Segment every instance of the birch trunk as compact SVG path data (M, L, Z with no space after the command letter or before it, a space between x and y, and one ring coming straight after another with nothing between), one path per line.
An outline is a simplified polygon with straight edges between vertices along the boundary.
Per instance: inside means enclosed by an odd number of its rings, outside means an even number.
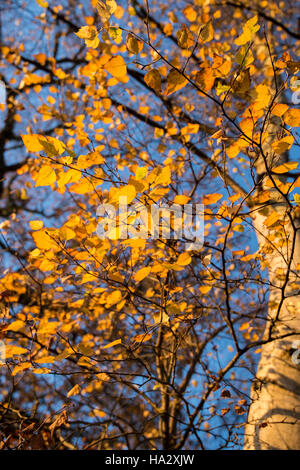
M262 346L261 356L255 381L252 388L251 397L251 402L245 434L245 449L266 450L277 449L286 450L291 449L300 450L300 364L298 365L296 349L300 347L296 342L300 340L300 308L299 287L295 276L296 266L300 264L299 234L289 223L286 227L288 246L283 248L281 253L276 251L266 256L269 270L269 281L274 287L270 288L268 319L265 332L265 340L271 340ZM259 244L262 252L265 247L265 238L269 235L264 224L265 217L259 214L255 219L254 224L258 232ZM272 340L277 337L283 337L282 339Z
M300 352L300 290L299 279L300 251L299 214L291 208L282 194L276 189L272 187L268 208L257 207L253 221L253 225L256 231L260 251L264 258L265 267L268 269L269 291L268 318L264 335L266 342L262 347L260 360L255 380L252 387L251 396L251 401L245 433L244 450L268 450L277 449L286 450L291 449L300 451L300 364L297 364L297 348ZM280 138L280 124L275 117L268 127L269 137L263 148L263 153L255 164L256 173L260 175L266 172L266 168L272 168L288 160L288 154L276 156L272 148L272 142ZM282 228L275 230L265 224L266 219L273 210L279 213ZM265 190L264 182L267 178L262 178L261 185L261 190Z

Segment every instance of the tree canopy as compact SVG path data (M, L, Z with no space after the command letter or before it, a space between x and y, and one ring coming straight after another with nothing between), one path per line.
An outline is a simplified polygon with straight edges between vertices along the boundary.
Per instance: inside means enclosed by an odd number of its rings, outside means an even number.
M255 448L294 448L300 440L299 396L300 374L298 355L299 339L299 220L300 216L299 129L300 125L298 59L300 33L295 1L181 0L116 0L7 0L1 4L0 123L0 304L1 366L0 449L238 449L253 438ZM202 206L203 238L199 247L192 244L193 229L173 238L176 215L170 215L170 236L159 219L157 236L141 236L140 206L148 218L151 208L189 208L193 212ZM120 198L127 198L127 211L116 215L117 229L110 232L102 207L118 208ZM128 236L121 236L121 222L126 226ZM99 236L98 224L106 229L106 236ZM295 438L278 439L282 431Z

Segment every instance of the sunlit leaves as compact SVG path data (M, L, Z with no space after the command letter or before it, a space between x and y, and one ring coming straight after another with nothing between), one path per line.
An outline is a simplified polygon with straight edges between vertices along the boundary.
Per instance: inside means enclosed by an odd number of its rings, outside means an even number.
M277 222L280 218L280 214L275 211L271 211L273 212L265 219L264 224L265 226L270 227Z
M21 136L24 144L29 152L38 152L44 150L44 148L40 141L40 138L44 137L43 136L35 134L31 134L27 135L23 135Z
M94 165L98 165L102 164L105 160L98 152L93 152L87 155L79 155L77 162L77 167L81 169L85 169L90 167Z
M255 16L253 17L247 21L243 27L243 31L241 35L235 40L235 44L238 45L243 45L252 40L252 39L254 35L260 28L261 27L257 24L258 18L259 17Z
M287 104L282 103L278 103L273 107L271 112L276 116L281 117L288 109L289 108Z
M52 248L57 246L57 245L53 239L51 238L46 229L45 229L31 233L34 240L36 247L42 250L48 250Z
M99 43L98 32L96 27L94 26L83 26L85 27L81 27L77 33L75 33L78 37L84 39L85 43L87 47L96 48L98 47Z
M48 6L48 2L45 0L36 0L37 4L43 8L47 8Z
M193 22L195 21L197 17L197 13L195 9L194 9L192 5L189 5L184 8L183 13L187 19L191 22Z
M296 108L290 108L289 110L285 112L284 116L284 120L286 124L292 127L299 127L300 125L300 109Z
M71 388L67 394L67 397L69 397L77 395L80 393L80 387L77 383L72 389Z
M162 92L161 91L161 76L158 70L156 69L152 69L146 74L144 78L145 82L147 85L158 93Z
M126 44L128 51L134 54L138 54L142 51L143 47L143 42L138 39L132 34L128 34L126 42Z
M105 349L110 348L122 343L122 341L123 340L119 339L117 340L116 340L104 346L103 349Z
M289 162L285 163L272 169L272 172L278 174L283 174L288 172L297 168L298 164L297 162Z
M169 73L167 77L167 87L165 91L165 95L169 95L181 89L186 86L188 82L187 80L181 73L174 69L172 69Z
M211 90L213 86L215 81L215 77L213 69L210 67L205 67L198 71L195 77L196 82L203 91L208 92Z
M30 221L29 223L32 230L41 230L39 229L43 228L43 221L39 220L32 220L34 221Z
M272 144L272 147L275 153L280 154L281 154L290 149L294 141L294 137L290 135L289 135L277 141Z
M99 15L103 21L107 21L114 12L116 11L117 7L117 3L113 0L107 0L104 2L100 0L98 0L97 5L97 10L99 14Z
M176 35L177 37L177 41L179 46L184 49L187 49L193 45L195 41L192 34L191 33L186 26L186 25L183 24L181 29L179 30L178 31Z
M203 197L203 204L207 205L214 204L219 201L222 197L222 194L214 193L212 194L208 194Z
M18 355L16 356L21 355L27 353L27 349L26 349L22 347L11 345L7 345L5 349L5 355L6 359L8 359L12 357Z
M208 42L212 40L214 36L214 32L212 22L211 20L201 29L200 34L200 38L203 43L204 43Z
M34 134L21 135L24 144L29 152L36 152L45 151L48 156L58 156L62 154L65 150L65 146L62 142L57 139L53 137L48 136L44 137L44 135Z
M119 199L123 198L123 201L127 203L125 204L129 204L132 202L136 195L136 190L134 186L130 184L124 186L120 188L111 188L110 191L110 198L111 202L115 203L119 203Z
M43 186L48 186L55 182L56 180L56 176L55 172L51 166L49 165L46 165L42 166L36 178L36 187Z
M118 44L120 44L122 40L122 31L120 28L116 27L109 27L108 29L108 33L111 38Z
M145 267L143 268L142 268L138 271L135 273L134 278L136 282L140 282L141 281L149 275L151 271L151 267Z
M244 45L242 46L241 46L237 53L235 57L237 63L242 66L244 67L248 67L254 61L254 57L252 51L248 46L249 45Z
M126 76L127 72L127 68L124 60L122 56L118 55L111 58L104 66L105 70L111 74L114 77L118 79L122 79Z

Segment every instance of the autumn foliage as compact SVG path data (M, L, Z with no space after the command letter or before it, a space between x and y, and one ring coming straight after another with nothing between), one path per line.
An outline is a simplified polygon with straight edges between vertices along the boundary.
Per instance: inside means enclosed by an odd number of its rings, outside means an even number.
M297 86L299 35L293 2L181 0L171 1L24 0L22 10L14 0L7 0L1 8L2 25L0 78L6 89L6 102L1 105L0 170L0 262L1 405L0 444L2 449L241 449L250 398L262 347L275 339L276 328L264 334L271 307L278 310L277 321L290 291L299 292L300 261L295 258L300 203L299 150L300 113ZM97 227L103 218L96 213L101 204L118 205L119 197L126 197L129 207L125 225L135 226L138 216L130 214L130 205L204 205L204 243L200 250L186 250L187 239L98 237ZM270 302L270 290L278 287L281 297ZM283 267L274 262L275 252L287 260ZM257 214L263 219L258 229Z

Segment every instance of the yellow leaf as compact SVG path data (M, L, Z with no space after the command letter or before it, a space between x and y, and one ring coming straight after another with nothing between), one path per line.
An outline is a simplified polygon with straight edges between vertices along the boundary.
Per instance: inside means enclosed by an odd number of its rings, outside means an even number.
M138 54L142 51L143 47L143 42L137 39L134 35L130 34L128 34L126 42L126 46L129 52L133 53L134 54Z
M100 0L98 0L97 5L97 10L99 14L103 21L107 21L114 12L116 11L117 7L117 3L113 0L106 0L106 2L105 3Z
M93 152L87 155L80 155L78 158L77 163L77 167L81 169L85 169L94 165L99 165L103 163L104 163L105 159L97 152Z
M46 374L51 372L51 370L47 368L36 368L38 369L34 369L33 372L33 373L38 374Z
M197 13L195 9L190 5L186 6L182 12L185 16L190 22L194 22L195 21L197 17Z
M40 142L43 147L43 149L48 156L59 156L64 152L66 148L64 143L53 137L48 136L44 137L42 135L39 139Z
M181 73L174 69L172 69L169 73L167 77L167 87L165 91L165 95L169 95L183 88L188 82L185 78Z
M243 45L250 41L253 37L256 32L260 29L260 25L257 25L258 18L259 17L255 16L254 17L248 20L243 27L243 33L234 41L236 45Z
M288 105L281 103L277 103L273 108L271 112L276 116L280 117L281 116L288 110Z
M200 286L199 289L202 294L204 294L208 293L211 289L213 287L209 286Z
M138 167L136 171L136 175L135 175L137 180L141 180L144 179L147 174L148 170L147 167Z
M83 26L85 27L81 27L77 33L75 33L76 35L84 40L87 47L96 48L98 47L99 43L98 32L96 27L94 26Z
M125 75L126 77L127 69L126 65L122 56L115 56L110 59L104 66L105 70L111 74L114 77L118 79L123 78Z
M170 168L169 166L165 166L161 171L159 171L158 175L154 182L155 185L161 185L166 186L170 184L171 182L171 173Z
M25 325L25 323L24 322L20 320L13 321L10 325L3 329L3 331L17 331L24 327Z
M27 349L20 347L11 345L7 345L5 349L5 358L7 359L12 357L16 355L19 355L27 353Z
M215 76L213 71L211 67L205 67L198 71L195 77L195 80L203 91L208 92L211 90L214 84L215 80Z
M204 196L203 199L203 204L210 205L208 204L213 204L215 203L223 197L222 194L214 193L213 194L209 194Z
M47 60L47 56L45 54L41 53L39 54L35 54L34 57L41 65L45 65Z
M135 281L139 282L141 281L149 275L151 271L151 267L145 267L143 268L142 268L138 271L135 273L134 277Z
M290 108L289 110L285 112L284 117L284 119L285 123L292 127L299 127L300 125L300 109L294 108Z
M43 228L43 221L39 220L33 220L35 221L30 221L29 223L32 230L39 230Z
M183 266L185 266L191 263L192 259L190 255L187 253L184 253L180 254L176 262L176 265Z
M190 199L191 198L185 195L177 195L174 199L174 203L177 204L184 205L182 204L187 204L189 201Z
M31 367L31 363L29 362L24 362L20 364L16 366L15 366L12 372L12 376L14 376L18 373Z
M43 137L42 135L36 134L30 134L26 135L21 135L23 142L29 152L36 152L43 151L44 149L39 139L42 139Z
M46 356L36 359L34 359L34 362L39 363L43 363L41 364L47 363L51 363L55 362L56 358L55 356Z
M249 90L251 83L250 74L250 70L248 67L247 69L242 71L238 76L234 82L233 85L233 89L236 94L244 94Z
M106 300L106 307L108 308L114 305L122 300L122 292L118 290L115 290L107 295Z
M48 335L55 334L57 331L60 324L60 322L55 321L51 321L44 319L42 321L41 319L40 325L38 329L38 334L41 335Z
M141 334L136 336L132 339L137 343L139 343L143 342L143 343L151 339L152 335L153 334Z
M47 250L51 249L55 243L53 239L46 233L46 230L42 230L40 231L34 232L33 231L32 236L38 249Z
M49 7L48 6L48 2L45 0L36 0L37 4L42 7L45 8Z
M294 137L290 135L289 135L273 143L272 146L273 149L276 154L281 154L288 150L292 145L294 141Z
M240 124L240 127L242 131L247 137L252 138L254 123L252 118L246 118L242 120Z
M297 168L298 164L297 162L287 162L273 169L272 170L273 173L280 174L286 173Z
M110 343L103 347L103 349L106 349L112 347L116 345L121 344L122 340L121 339L117 339L119 340L116 340Z
M214 36L214 32L211 19L209 20L207 24L203 27L200 33L200 37L201 39L204 43L212 40Z
M275 223L277 222L280 217L280 215L275 211L273 211L267 218L264 222L264 225L268 227L269 227Z
M125 186L121 188L111 188L109 192L111 202L115 203L119 203L120 198L122 198L121 204L122 203L126 202L126 204L130 204L132 202L136 195L136 190L134 186L130 184Z
M156 91L156 92L160 93L161 91L161 78L160 74L157 69L153 69L147 73L144 78L145 82L148 86Z
M55 182L56 180L56 175L54 171L51 166L47 165L44 165L39 172L37 176L36 183L35 187L44 186L48 186Z
M193 36L185 25L183 24L181 29L179 30L178 31L176 35L177 37L177 41L179 46L184 49L188 49L189 47L193 46L195 42Z
M74 396L74 395L78 395L80 392L80 387L77 383L67 394L67 397Z

